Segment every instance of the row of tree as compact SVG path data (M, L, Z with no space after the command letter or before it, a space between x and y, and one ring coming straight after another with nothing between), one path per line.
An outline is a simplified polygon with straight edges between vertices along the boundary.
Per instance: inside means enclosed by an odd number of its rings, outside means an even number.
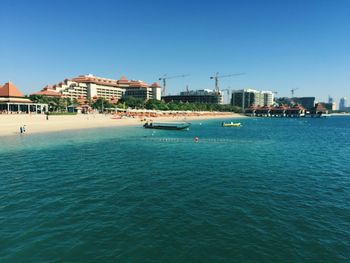
M39 103L48 104L49 108L49 111L55 112L66 111L68 107L74 107L79 106L79 103L77 99L73 98L73 99L69 98L57 97L51 97L40 95L30 95L26 97L28 98L35 103ZM109 102L109 101L102 98L98 98L97 100L88 100L84 101L84 103L90 106L94 109L99 109L100 111L103 107L105 109L108 108L112 108L116 107L116 105Z
M145 103L145 108L147 109L162 110L168 110L191 111L213 111L234 112L241 112L241 109L238 107L226 104L219 104L211 103L213 104L205 103L191 103L185 102L187 103L177 102L169 102L167 103L163 101L154 100L150 100Z
M70 98L55 97L51 97L40 95L31 95L27 96L32 102L39 103L48 104L49 110L52 111L64 111L66 110L68 106L72 105L75 101Z
M97 109L101 111L108 109L115 108L120 108L125 109L129 108L146 109L155 110L190 111L213 111L236 112L241 112L241 108L235 106L229 105L218 104L198 103L192 103L172 102L168 102L156 100L150 100L146 101L139 98L129 96L121 99L116 105L107 100L103 98L99 98L93 101L91 100L86 100L85 103L89 105L94 109ZM69 106L78 106L79 104L76 99L57 97L50 97L39 95L30 95L28 98L34 102L39 103L44 103L49 105L49 111L66 111Z
M235 112L241 112L241 108L235 106L224 104L195 103L181 102L166 102L162 100L151 100L145 101L141 99L132 97L126 97L121 100L116 106L119 108L129 108L127 107L142 109L159 110L184 111L212 111Z

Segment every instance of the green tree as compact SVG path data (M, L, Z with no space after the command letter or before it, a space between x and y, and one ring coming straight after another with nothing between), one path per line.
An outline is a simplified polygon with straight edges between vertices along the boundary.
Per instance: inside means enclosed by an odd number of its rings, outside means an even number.
M100 98L102 97L98 98L93 104L92 102L92 108L97 109L102 112L107 108L114 108L115 106L115 105L111 103L107 100L104 98Z
M126 103L124 104L128 107L135 108L145 108L146 103L145 100L139 98L131 97L133 96L128 96L123 98L122 98L121 102Z

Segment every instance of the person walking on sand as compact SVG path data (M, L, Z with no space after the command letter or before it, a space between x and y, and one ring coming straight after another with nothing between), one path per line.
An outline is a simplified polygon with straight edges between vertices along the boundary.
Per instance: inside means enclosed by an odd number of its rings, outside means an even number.
M48 120L49 114L47 112L46 116L46 120Z

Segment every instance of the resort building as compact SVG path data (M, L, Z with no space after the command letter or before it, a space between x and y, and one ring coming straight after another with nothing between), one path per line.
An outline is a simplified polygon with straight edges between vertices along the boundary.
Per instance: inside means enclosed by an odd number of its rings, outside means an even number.
M243 109L250 108L248 107L255 106L269 106L273 105L274 99L274 93L271 91L259 91L252 89L243 89L241 90L237 90L233 91L231 99L231 103L233 106L237 106L242 108Z
M40 94L45 95L45 92L53 94L57 93L64 97L74 99L83 99L87 100L89 99L104 98L108 100L118 101L120 99L124 96L134 96L145 100L152 99L161 100L161 88L156 82L151 85L139 80L128 80L124 77L118 80L97 77L91 74L83 75L70 79L66 79L59 83L52 86L47 86L41 91L33 94Z
M23 95L17 88L13 83L9 82L0 87L0 113L45 113L48 109L48 104L34 103Z
M278 106L255 106L253 105L245 109L244 111L247 116L266 117L325 117L330 111L325 107L324 103L316 103L314 107L309 111L308 111L301 105L288 106L284 105Z
M306 111L304 107L300 105L292 106L294 107L283 106L279 106L275 107L271 106L255 106L253 105L248 108L247 107L244 111L247 116L266 117L304 117L306 113Z
M200 103L219 104L223 104L223 95L221 91L217 92L209 89L206 89L202 90L188 91L180 92L180 95L173 95L163 96L162 98L165 102L169 102L174 101L172 102L195 103Z
M123 96L123 90L118 84L117 80L102 78L93 76L91 73L87 75L83 75L72 79L68 85L72 88L65 91L72 95L74 95L86 99L101 98L110 99L114 98L118 100Z
M310 111L310 114L315 115L319 115L321 116L323 114L328 114L329 111L328 110L323 103L316 103L314 108Z
M156 100L160 100L161 96L161 89L158 83L154 83L150 86L143 82L138 81L134 81L129 84L129 87L126 87L125 90L124 96L126 97L130 96L146 100L152 99Z

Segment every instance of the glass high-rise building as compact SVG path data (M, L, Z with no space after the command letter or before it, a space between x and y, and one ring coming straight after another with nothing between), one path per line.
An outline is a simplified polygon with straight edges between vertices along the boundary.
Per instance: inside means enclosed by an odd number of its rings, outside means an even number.
M328 103L333 103L334 101L333 97L329 96L328 99Z
M231 103L233 106L237 106L242 108L243 109L248 108L251 106L269 106L273 104L274 99L274 95L272 91L259 91L251 89L244 89L240 90L237 90L233 91L231 99Z
M346 97L342 97L340 100L339 105L339 110L342 110L346 108L347 106L348 108L348 104L347 99Z

